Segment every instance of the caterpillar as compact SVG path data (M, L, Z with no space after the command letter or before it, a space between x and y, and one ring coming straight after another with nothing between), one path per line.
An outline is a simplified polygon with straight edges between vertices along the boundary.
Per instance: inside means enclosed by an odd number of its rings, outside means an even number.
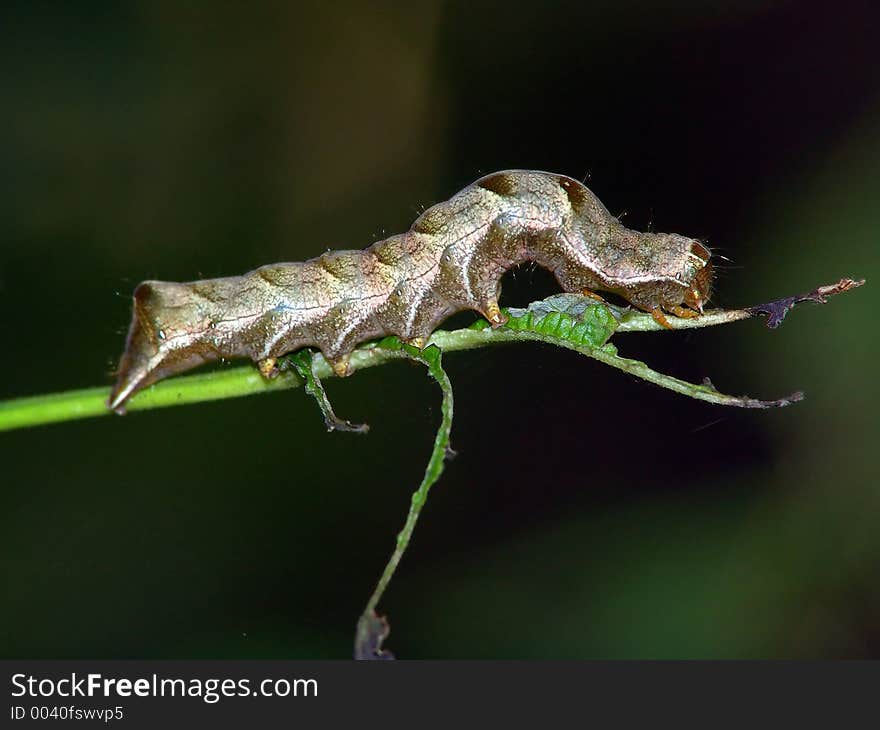
M420 347L443 320L461 310L475 310L497 328L507 321L498 304L501 277L508 269L524 261L534 261L554 274L563 290L600 298L595 291L617 294L668 328L667 313L682 317L699 316L711 294L712 270L709 251L699 240L675 234L633 231L623 226L583 184L567 176L538 171L510 170L484 176L447 200L425 210L406 232L377 242L363 250L331 251L304 262L266 265L244 275L188 282L143 281L134 290L132 319L108 407L121 413L130 396L156 381L220 358L251 358L267 379L277 375L277 358L306 346L318 347L340 376L348 373L348 355L360 342L392 334Z

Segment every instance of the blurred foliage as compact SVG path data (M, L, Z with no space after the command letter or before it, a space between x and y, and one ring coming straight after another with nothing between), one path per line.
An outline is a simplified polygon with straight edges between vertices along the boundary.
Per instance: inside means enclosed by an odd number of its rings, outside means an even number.
M748 322L714 331L620 339L621 352L688 380L710 376L720 389L769 397L803 388L807 401L777 412L733 412L676 396L553 348L518 345L516 360L491 351L454 354L443 361L456 388L455 459L446 470L384 603L394 622L390 643L400 657L877 657L880 653L880 563L876 303L876 202L880 196L880 67L876 62L876 11L870 3L795 3L484 2L195 4L164 2L6 3L1 75L8 103L2 124L4 185L0 255L1 398L106 383L122 344L134 284L145 278L181 279L237 273L274 260L299 260L330 248L359 247L407 227L417 212L486 172L511 167L548 169L581 177L626 224L699 236L732 261L718 282L718 304L753 304L847 275L865 276L869 285L827 307L802 307L776 332ZM287 393L2 435L0 656L16 657L348 657L354 623L385 560L429 451L440 408L435 390L419 369L400 363L326 386L338 411L373 426L368 437L329 434L303 393ZM525 266L506 278L504 304L520 305L556 290L548 274Z

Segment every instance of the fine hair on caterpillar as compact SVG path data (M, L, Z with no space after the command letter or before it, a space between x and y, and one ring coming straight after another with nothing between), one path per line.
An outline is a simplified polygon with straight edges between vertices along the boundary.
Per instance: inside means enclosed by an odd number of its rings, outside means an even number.
M564 291L596 296L597 290L617 294L668 328L667 313L682 317L699 316L711 293L713 269L710 250L697 239L674 234L634 231L624 227L582 183L567 176L537 171L509 170L482 177L449 199L425 210L406 232L377 242L363 250L331 251L304 262L266 265L244 275L182 283L145 280L135 288L133 315L108 407L121 412L126 401L137 391L161 379L222 358L251 358L266 378L276 375L276 358L304 347L318 347L340 375L347 374L347 357L360 342L394 334L407 341L423 343L444 319L461 310L475 310L497 328L507 321L498 304L500 280L508 269L529 260L551 271Z

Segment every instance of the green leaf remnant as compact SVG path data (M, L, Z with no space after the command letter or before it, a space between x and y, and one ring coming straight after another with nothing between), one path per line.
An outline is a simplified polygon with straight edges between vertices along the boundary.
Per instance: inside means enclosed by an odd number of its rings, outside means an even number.
M451 383L442 366L441 350L433 344L422 350L401 342L397 337L391 337L380 342L379 347L426 365L430 375L438 384L442 393L441 422L436 433L432 450L421 484L412 496L409 510L403 527L397 537L395 548L357 625L354 656L358 659L389 659L394 657L387 650L382 650L382 643L390 630L386 620L376 614L376 608L409 544L414 529L431 487L440 478L449 449L453 412L453 395Z
M315 360L313 351L305 348L287 357L289 362L303 380L306 393L315 399L322 413L328 431L341 431L361 433L366 433L370 430L368 424L356 424L338 417L335 413L320 380L315 374Z

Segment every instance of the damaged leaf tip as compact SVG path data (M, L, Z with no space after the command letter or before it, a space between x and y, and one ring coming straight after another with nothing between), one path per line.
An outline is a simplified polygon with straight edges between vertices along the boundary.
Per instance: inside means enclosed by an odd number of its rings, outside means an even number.
M805 294L787 297L751 307L744 310L753 315L767 315L767 328L774 329L781 325L789 311L799 303L811 301L824 304L829 296L847 291L861 286L865 283L865 279L842 278L836 283L817 287L813 290Z

